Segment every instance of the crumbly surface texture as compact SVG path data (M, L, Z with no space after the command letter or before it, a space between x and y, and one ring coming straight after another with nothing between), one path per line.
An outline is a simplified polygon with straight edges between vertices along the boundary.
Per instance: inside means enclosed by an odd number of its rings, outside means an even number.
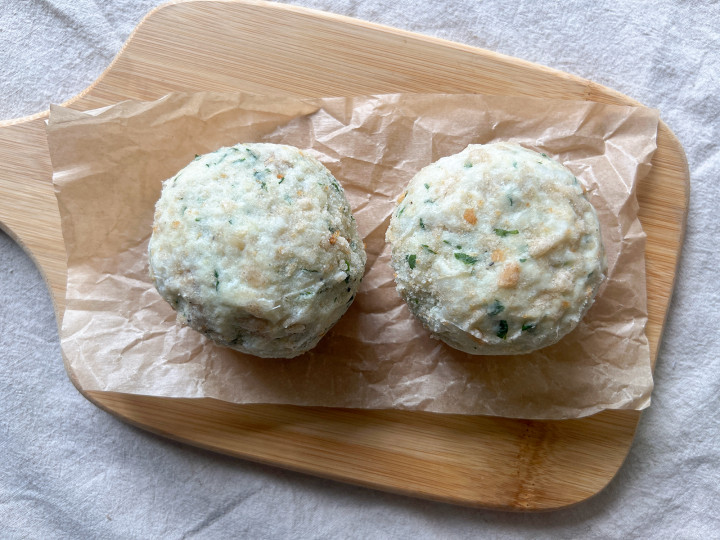
M350 306L363 275L366 257L350 207L341 185L319 161L291 146L257 143L236 145L197 157L176 175L164 182L161 196L156 205L153 231L149 246L150 273L159 293L177 312L177 321L188 325L222 345L260 357L294 357L314 347Z
M392 244L392 265L396 273L397 289L414 315L437 337L453 347L471 354L522 354L553 344L575 327L592 304L606 267L598 220L594 209L585 196L581 185L570 171L554 160L513 143L497 143L485 145L471 145L458 154L443 158L421 170L410 182L391 218L386 240Z

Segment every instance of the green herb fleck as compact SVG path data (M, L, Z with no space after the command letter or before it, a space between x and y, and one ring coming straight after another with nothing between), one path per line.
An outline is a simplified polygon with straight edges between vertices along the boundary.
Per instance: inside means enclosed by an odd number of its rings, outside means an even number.
M245 149L252 158L257 159L258 157L258 155L253 152L253 151L246 147Z
M185 215L184 214L187 209L187 206L183 206L181 211L181 215Z
M227 157L229 153L225 153L216 163L216 165L218 165Z
M228 223L232 225L233 224L233 220L231 218L230 220L229 218Z
M435 254L437 254L437 252L432 250L428 245L422 244L421 246L427 251L430 253Z
M256 170L253 174L254 178L261 184L261 189L267 190L266 182L263 180L265 172L257 171Z
M495 228L494 230L495 234L501 237L505 237L509 235L514 235L519 234L519 230L508 230Z
M405 207L401 207L403 208L400 208L397 214L398 217L400 217L404 211Z
M243 158L238 159L232 162L232 164L238 164L236 163L244 162L246 158L243 157Z
M472 168L473 166L473 164L469 162L466 162L464 165L465 168Z
M517 163L515 160L513 163L513 168L517 168Z
M500 301L496 299L488 308L487 313L491 316L495 316L497 315L505 309L505 307Z
M510 206L513 206L514 202L511 196L509 195L507 195L507 198L509 201Z
M506 339L506 338L508 331L508 324L506 320L500 320L498 324L498 330L496 335L502 339Z
M521 328L522 331L531 331L535 329L536 327L536 323L524 323Z
M218 291L219 283L219 274L217 270L214 270L215 282L215 290Z
M419 224L420 228L424 230L425 228L425 226L422 218L419 219Z
M525 258L521 258L520 257L519 262L524 263L522 262L526 262L527 259Z
M281 176L279 181L278 184L282 184L285 179L285 177L283 176Z
M344 261L346 265L346 273L349 273L350 271L350 264L348 260L346 258Z
M451 242L447 240L443 240L443 244L444 243L448 245L452 246L452 244ZM460 245L455 245L456 249L462 249L462 246Z
M199 154L195 154L194 160L196 161L197 160L201 157L200 156Z
M548 158L547 154L543 153L541 153L542 156L546 158Z
M473 257L464 253L454 253L454 257L458 260L466 264L470 265L474 264L479 260L475 257Z
M197 217L199 218L195 218L196 223L197 222L201 221L201 218Z
M430 189L430 185L427 183L424 184L425 189L429 189L428 190Z
M204 164L207 165L205 166L209 168L210 166L210 164L209 163Z
M410 269L414 269L416 264L416 255L414 254L409 254L407 255L406 256L406 260L410 268Z
M339 184L336 182L332 182L333 187L335 188L338 193L342 192L340 190Z

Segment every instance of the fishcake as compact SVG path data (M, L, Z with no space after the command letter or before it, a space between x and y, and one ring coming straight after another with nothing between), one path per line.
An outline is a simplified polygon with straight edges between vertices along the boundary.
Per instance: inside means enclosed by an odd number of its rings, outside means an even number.
M575 327L590 307L607 270L598 219L579 182L569 170L549 157L512 143L504 142L484 145L470 145L460 153L442 158L421 170L409 183L392 215L386 238L392 246L391 264L396 274L396 288L411 311L433 335L456 349L478 355L527 353L555 343Z
M155 211L153 230L148 249L151 276L159 293L177 311L177 320L204 334L219 344L260 357L294 357L312 348L351 305L364 272L366 253L342 186L319 161L291 146L253 143L223 148L196 158L173 177L165 181Z

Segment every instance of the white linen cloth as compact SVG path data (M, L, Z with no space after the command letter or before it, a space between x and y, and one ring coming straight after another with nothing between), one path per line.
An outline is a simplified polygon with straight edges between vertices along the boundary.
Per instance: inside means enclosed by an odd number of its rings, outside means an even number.
M392 495L238 460L182 445L131 427L93 406L75 390L64 372L50 295L33 263L6 234L0 235L0 538L579 538L708 538L720 536L720 373L718 259L720 181L720 92L720 5L716 2L617 2L582 0L574 3L449 0L442 2L415 2L411 0L300 0L294 3L478 46L566 71L608 86L657 109L684 146L690 164L692 187L686 237L675 292L658 358L652 406L644 413L627 461L611 484L597 496L573 508L544 514L515 514L468 509ZM142 16L159 2L155 0L98 2L91 0L0 0L0 118L7 119L34 113L72 97L93 82L112 59Z

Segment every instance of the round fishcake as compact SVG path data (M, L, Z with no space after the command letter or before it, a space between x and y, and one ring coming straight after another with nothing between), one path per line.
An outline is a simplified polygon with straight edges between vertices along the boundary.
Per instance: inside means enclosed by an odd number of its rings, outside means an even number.
M556 161L511 142L483 145L471 145L458 154L443 158L421 170L410 182L391 219L386 238L392 245L392 265L396 273L397 289L411 310L435 336L453 347L472 354L522 354L553 344L575 327L591 305L605 272L605 258L596 213L573 174Z
M337 321L352 303L364 271L366 254L342 187L321 163L293 147L273 144L239 144L197 157L176 175L164 182L161 196L156 205L153 231L149 246L150 274L160 294L177 312L177 319L225 346L260 357L294 357L312 348Z

